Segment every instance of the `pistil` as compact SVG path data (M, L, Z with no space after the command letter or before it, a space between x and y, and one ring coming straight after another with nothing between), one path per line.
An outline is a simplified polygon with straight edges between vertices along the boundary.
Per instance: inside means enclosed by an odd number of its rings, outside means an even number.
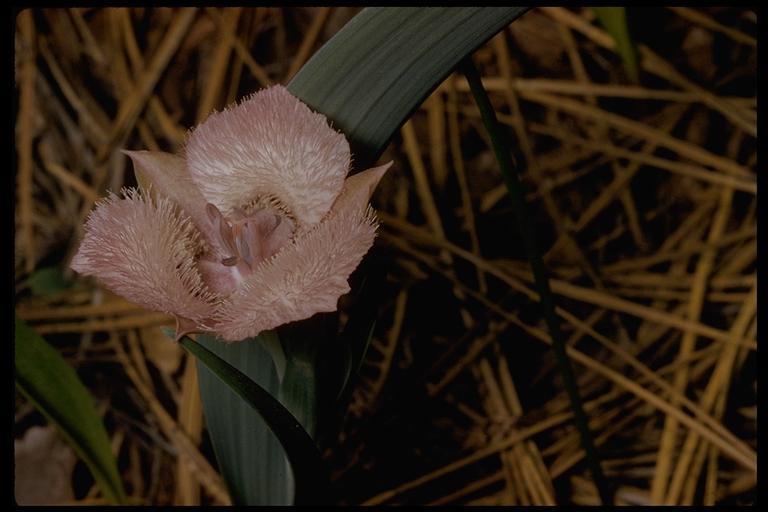
M206 210L217 247L201 261L204 271L210 277L209 281L227 284L218 286L220 292L222 287L232 288L253 272L258 264L276 254L290 239L293 233L293 224L289 219L285 219L277 211L266 208L247 213L241 209L236 209L227 217L213 204L207 203ZM221 265L212 265L216 261Z

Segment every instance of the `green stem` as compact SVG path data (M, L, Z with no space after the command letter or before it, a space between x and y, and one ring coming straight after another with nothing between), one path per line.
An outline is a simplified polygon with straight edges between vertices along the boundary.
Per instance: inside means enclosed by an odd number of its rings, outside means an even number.
M552 346L574 414L574 421L580 433L581 443L596 486L603 504L612 504L612 497L600 465L600 460L592 438L572 367L567 354L559 322L555 312L554 300L533 225L526 221L525 203L516 165L508 148L503 144L502 133L493 108L482 84L480 76L469 55L460 65L461 71L465 74L489 136L510 197L512 201L519 229L523 236L527 256L531 266L540 300L540 305L552 339Z

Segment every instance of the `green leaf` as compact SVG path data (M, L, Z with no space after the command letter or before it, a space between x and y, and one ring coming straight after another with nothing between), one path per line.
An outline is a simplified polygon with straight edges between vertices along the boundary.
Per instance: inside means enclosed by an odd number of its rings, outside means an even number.
M324 345L326 339L324 325L325 317L321 314L309 319L281 326L278 330L280 342L286 358L286 370L279 389L279 399L296 417L311 437L315 438L317 422L317 359L320 348Z
M602 503L607 505L613 503L612 494L601 468L598 454L593 441L570 360L566 351L564 338L555 310L555 302L549 283L548 273L539 248L538 236L528 215L518 169L513 160L489 97L483 86L481 78L470 56L463 61L461 67L466 77L488 135L510 198L512 202L518 226L518 231L522 234L526 253L533 274L542 313L551 337L553 350L568 395L570 399L575 423L580 434L585 456Z
M66 290L70 285L58 267L46 267L37 270L29 276L27 283L31 291L34 296L49 296Z
M126 503L125 495L106 431L93 403L93 398L74 371L53 347L17 316L15 323L15 367L17 387L63 435L78 455L86 464L106 499L115 504Z
M198 361L199 380L207 424L220 467L234 503L251 505L278 504L288 505L294 502L294 476L297 471L292 471L280 442L259 412L241 399L237 392L231 389L205 365ZM200 335L197 341L217 356L230 362L234 367L281 401L299 421L309 435L313 435L315 426L315 391L314 359L317 337L297 336L295 332L292 340L283 339L274 331L267 331L258 337L233 344L225 344L210 336ZM303 497L295 495L299 502Z
M289 505L293 502L294 492L293 474L279 441L267 426L260 414L217 377L205 364L198 360L199 383L207 426L221 472L228 487L233 505ZM211 336L197 335L198 343L229 363L274 396L279 394L279 379L270 353L258 337L232 344L225 344Z
M314 109L326 115L349 139L357 169L373 164L398 129L424 100L452 71L458 62L526 11L525 7L378 7L365 9L345 26L308 61L287 86L290 91ZM289 504L279 482L290 473L280 465L271 444L264 455L261 444L272 439L258 427L258 415L238 402L237 396L222 382L201 370L200 386L208 425L223 475L230 488L234 502L245 504ZM280 396L279 383L270 356L259 343L251 341L225 345L212 338L199 337L203 345L240 370L275 396ZM351 341L350 357L361 361L368 337L362 336ZM317 372L307 373L287 356L285 371L303 375L304 382L316 378ZM282 398L299 397L302 390L289 382L282 393ZM310 400L310 390L305 390L304 400ZM322 396L314 398L323 404ZM298 404L285 404L295 409Z
M593 9L599 21L616 42L616 49L622 59L627 76L632 83L638 83L639 79L639 75L637 59L637 49L628 26L625 7L594 7Z
M344 133L350 141L355 162L360 166L373 163L396 131L433 90L448 76L463 57L469 54L526 11L526 7L377 7L365 9L346 25L307 62L287 86L292 93L333 121L334 127Z
M329 485L327 475L319 453L312 439L299 422L270 392L201 344L184 336L180 341L181 346L198 358L201 379L213 375L226 385L228 390L240 398L240 404L245 403L263 419L267 427L280 443L293 469L295 484L295 504L320 504L328 499ZM233 481L246 483L244 488L237 487L231 491L237 504L247 502L241 498L253 495L253 490L261 487L263 474L250 479L245 475L238 475ZM217 452L217 457L229 456L247 463L242 466L258 465L258 459L250 459L250 455L263 456L264 443L255 446L256 451L237 454L231 452L221 453ZM229 431L236 436L238 428L242 428L241 434L252 429L259 423L250 418L250 422L243 423L236 421L243 416L226 418L234 427ZM265 488L267 494L273 493L278 488L282 491L290 481L283 475L282 480L275 481L272 485L275 489ZM236 347L245 343L257 344L253 340L233 345L227 345L208 339L208 343L212 342L227 347ZM263 497L256 495L254 502L260 502ZM229 402L228 397L220 396L220 400ZM262 360L269 360L269 355L263 354ZM285 466L281 464L277 468Z

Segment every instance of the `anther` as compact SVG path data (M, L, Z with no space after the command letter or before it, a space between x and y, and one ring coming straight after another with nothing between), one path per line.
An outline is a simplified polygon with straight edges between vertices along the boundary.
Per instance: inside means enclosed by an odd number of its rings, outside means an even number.
M234 266L236 265L238 261L238 257L236 256L230 256L232 257L225 258L221 260L221 263L225 266Z

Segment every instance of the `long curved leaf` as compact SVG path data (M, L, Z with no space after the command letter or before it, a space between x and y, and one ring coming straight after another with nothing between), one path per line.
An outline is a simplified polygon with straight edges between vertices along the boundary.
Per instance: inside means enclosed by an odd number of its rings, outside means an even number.
M302 427L298 420L268 391L211 351L187 337L183 337L180 341L181 346L197 357L199 361L241 399L261 415L269 428L280 442L293 469L296 486L296 504L320 504L328 499L328 479L319 453L312 439Z
M17 317L15 321L15 374L17 387L63 435L78 455L86 464L103 494L112 503L125 504L125 494L105 428L94 406L93 398L74 371L53 347L23 321Z
M383 150L396 130L405 122L431 91L443 81L461 60L526 11L528 7L379 7L365 9L346 25L307 62L287 86L292 93L333 121L335 128L343 132L350 139L356 163L366 165L372 163Z
M294 479L287 459L279 441L268 427L259 413L244 401L198 359L199 383L207 426L222 475L228 487L232 501L236 505L254 505L291 504L294 500ZM198 335L198 343L228 362L274 396L278 396L280 383L272 358L261 337L232 344L225 344L210 336ZM278 344L280 340L270 340Z

